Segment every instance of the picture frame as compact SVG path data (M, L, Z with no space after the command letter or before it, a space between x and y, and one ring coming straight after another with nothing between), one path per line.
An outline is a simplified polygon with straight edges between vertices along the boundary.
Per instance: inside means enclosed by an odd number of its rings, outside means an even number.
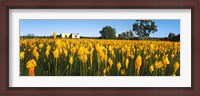
M175 96L179 95L190 96L196 96L200 95L199 89L200 85L199 80L200 82L199 69L199 50L198 52L199 46L199 27L198 29L199 23L199 0L182 0L184 1L176 0L167 0L163 1L155 0L148 0L150 1L144 0L140 1L136 0L128 1L130 0L115 0L107 1L105 0L101 1L99 0L95 1L89 0L83 1L79 0L75 1L70 0L64 1L56 1L52 0L48 2L40 1L39 0L35 1L18 1L10 0L8 1L2 1L1 4L1 54L1 74L2 80L1 85L1 94L4 95L61 95L116 95L125 95L144 96L148 95L153 96L166 96L170 95ZM192 78L191 76L192 83L192 87L172 87L174 88L168 87L41 87L43 88L35 87L9 87L9 61L10 63L9 56L9 34L9 9L192 9L192 15L191 13L192 19L192 31L191 35L192 35L191 41L192 47L191 45L192 50L191 54L192 60L191 65L192 63Z

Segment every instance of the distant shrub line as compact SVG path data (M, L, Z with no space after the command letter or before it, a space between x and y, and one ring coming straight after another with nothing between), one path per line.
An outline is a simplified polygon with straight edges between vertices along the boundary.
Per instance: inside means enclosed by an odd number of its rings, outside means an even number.
M166 37L163 38L149 37L143 40L150 40L165 41L173 41L180 42L180 35L175 36L170 38ZM28 39L31 38L54 38L51 36L20 36L20 38ZM85 37L81 36L80 39L103 39L100 37ZM127 39L125 40L142 40L138 37L132 37L134 38ZM114 39L120 40L124 40L126 39L117 38Z

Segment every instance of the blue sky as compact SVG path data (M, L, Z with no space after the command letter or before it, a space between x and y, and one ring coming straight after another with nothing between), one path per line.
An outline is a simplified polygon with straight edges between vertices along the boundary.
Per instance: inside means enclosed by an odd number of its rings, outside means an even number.
M95 20L82 20L84 19L79 20L75 19L76 20L43 20L45 19L38 20L32 19L34 20L28 19L22 19L24 20L20 20L20 36L25 36L28 34L33 34L36 36L49 36L53 34L53 32L56 32L58 34L62 33L60 32L71 33L78 33L82 36L91 36L96 37L100 36L100 35L99 31L103 29L102 28L106 26L110 26L116 29L116 33L119 34L120 34L123 32L130 30L132 30L132 25L137 21L133 20L109 20L111 19L105 20L99 20L101 19ZM167 37L170 32L175 33L176 35L180 33L180 20L153 20L158 27L157 26L158 31L149 35L152 37Z

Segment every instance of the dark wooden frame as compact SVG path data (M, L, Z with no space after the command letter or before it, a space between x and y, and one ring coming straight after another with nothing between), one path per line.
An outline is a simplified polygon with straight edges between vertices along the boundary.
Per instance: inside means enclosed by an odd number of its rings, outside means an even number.
M109 0L111 1L105 0L95 0L97 1L89 0L65 0L67 1L61 0L49 0L51 1L45 0L27 0L29 1L21 0L18 1L14 0L5 0L1 2L1 29L0 27L1 32L0 36L1 36L0 41L1 45L0 49L1 55L1 63L0 61L1 67L1 79L0 85L1 91L1 95L40 95L110 95L125 95L144 96L148 95L149 96L170 96L168 95L175 96L200 96L200 83L199 53L198 48L199 50L199 25L200 21L199 20L199 0ZM178 88L180 87L172 88L165 88L167 87L159 88L154 88L150 87L146 88L142 87L122 88L118 87L116 88L110 87L98 88L100 87L92 88L88 88L84 87L78 88L73 88L69 87L63 88L52 88L54 87L48 88L24 88L26 87L18 88L13 88L8 86L9 80L9 69L8 71L9 65L9 9L129 9L127 8L134 9L192 9L192 28L191 32L192 36L191 44L192 52L191 56L192 56L192 86L191 88Z

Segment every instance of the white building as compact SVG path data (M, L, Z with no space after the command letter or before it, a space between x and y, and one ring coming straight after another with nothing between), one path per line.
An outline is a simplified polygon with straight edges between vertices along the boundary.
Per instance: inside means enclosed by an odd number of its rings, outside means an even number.
M65 33L63 32L60 34L61 38L80 38L80 37L79 33Z
M118 35L120 34L116 34L116 37L120 36Z
M70 38L68 37L72 34L62 32L61 34L61 38Z
M71 33L71 38L80 38L80 37L79 33Z

